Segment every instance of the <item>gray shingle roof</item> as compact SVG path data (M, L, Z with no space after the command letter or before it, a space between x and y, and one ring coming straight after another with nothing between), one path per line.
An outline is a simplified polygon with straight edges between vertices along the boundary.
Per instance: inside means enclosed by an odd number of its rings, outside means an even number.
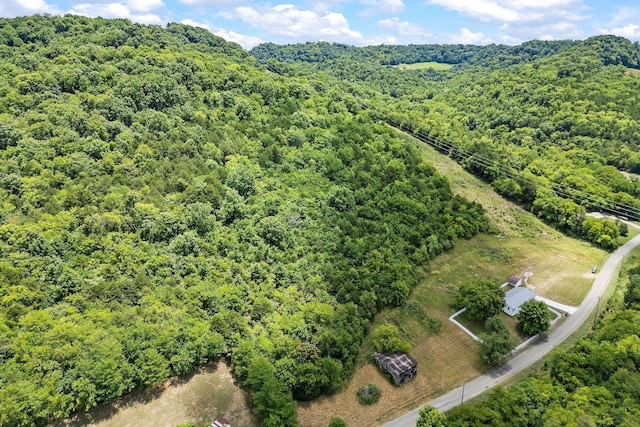
M417 366L416 360L407 353L399 352L393 354L383 353L374 353L373 357L379 365L383 364L390 373L394 372L399 375Z
M505 304L513 308L518 308L525 302L536 297L535 293L529 289L525 287L516 287L506 292L505 297Z

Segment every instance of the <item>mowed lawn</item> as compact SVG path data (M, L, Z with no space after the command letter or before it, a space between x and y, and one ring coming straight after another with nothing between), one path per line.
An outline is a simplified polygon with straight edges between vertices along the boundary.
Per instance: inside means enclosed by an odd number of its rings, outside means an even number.
M441 63L437 62L419 62L421 63L403 64L398 64L398 68L402 70L409 70L426 69L431 68L437 71L448 70L454 67L452 64Z
M348 426L370 426L382 424L450 390L479 375L485 369L477 354L477 343L450 322L447 318L456 311L452 307L454 293L461 283L478 278L490 278L502 284L511 274L521 276L526 269L530 269L529 286L538 294L565 304L577 306L589 290L595 277L590 270L595 265L601 266L608 254L580 240L569 238L540 222L536 217L496 194L491 187L464 171L458 164L422 143L407 137L420 148L426 159L450 180L454 192L482 204L490 218L495 233L477 236L467 241L459 241L453 250L437 257L425 267L425 278L413 291L408 304L413 310L401 309L385 310L376 317L371 330L383 323L395 323L414 348L410 354L418 361L418 377L401 387L392 386L367 359L373 348L370 338L364 343L359 359L359 368L346 389L338 394L298 405L299 418L301 426L317 427L326 426L332 416L344 418ZM359 406L355 396L356 389L372 381L383 390L380 402L368 407ZM441 332L435 335L414 315L415 307L421 308L421 312L434 322L441 322Z

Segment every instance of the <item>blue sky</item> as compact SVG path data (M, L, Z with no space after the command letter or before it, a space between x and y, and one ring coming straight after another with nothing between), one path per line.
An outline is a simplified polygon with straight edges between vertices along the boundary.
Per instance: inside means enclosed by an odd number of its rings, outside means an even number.
M135 22L164 25L169 22L180 22L203 27L227 40L237 42L247 49L263 42L272 42L281 44L323 40L354 45L453 43L484 44L497 43L516 44L533 39L580 39L599 34L615 34L640 42L640 2L636 0L356 0L325 0L321 2L301 0L264 1L242 0L0 0L0 16L9 17L29 15L38 13L61 14L69 13L110 18L127 18Z

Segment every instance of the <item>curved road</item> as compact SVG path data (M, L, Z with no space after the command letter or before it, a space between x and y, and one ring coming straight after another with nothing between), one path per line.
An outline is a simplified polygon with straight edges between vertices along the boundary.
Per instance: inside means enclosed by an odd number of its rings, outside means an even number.
M462 400L468 400L503 382L540 359L577 330L589 319L611 281L617 269L625 256L629 254L631 250L640 245L640 234L615 251L605 262L596 278L590 291L574 314L570 315L564 322L540 341L503 365L487 374L476 378L428 403L443 412L461 404ZM410 412L386 424L385 427L415 427L421 407ZM638 227L631 223L627 223L633 227Z

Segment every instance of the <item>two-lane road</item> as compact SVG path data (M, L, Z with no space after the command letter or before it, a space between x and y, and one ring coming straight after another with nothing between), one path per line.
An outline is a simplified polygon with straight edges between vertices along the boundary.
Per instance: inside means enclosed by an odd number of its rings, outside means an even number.
M543 339L500 367L467 383L428 403L443 412L461 404L464 395L464 400L470 399L505 381L517 373L525 369L540 359L556 346L564 341L576 331L588 320L599 303L601 297L611 282L624 257L630 253L632 249L640 245L640 234L616 250L605 262L595 280L591 289L577 310ZM385 427L414 427L418 418L420 407L386 424Z

